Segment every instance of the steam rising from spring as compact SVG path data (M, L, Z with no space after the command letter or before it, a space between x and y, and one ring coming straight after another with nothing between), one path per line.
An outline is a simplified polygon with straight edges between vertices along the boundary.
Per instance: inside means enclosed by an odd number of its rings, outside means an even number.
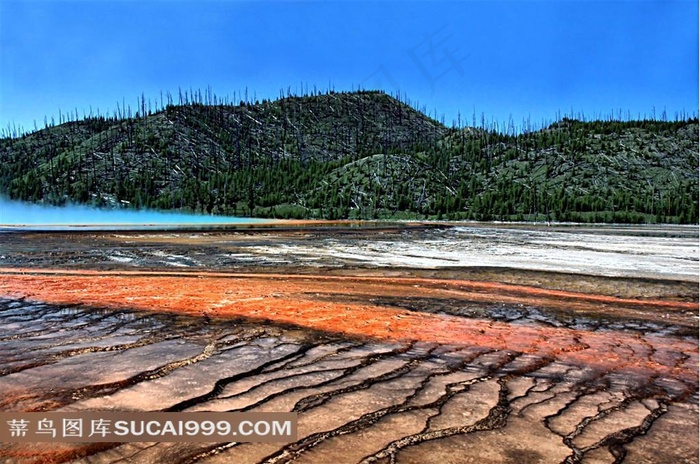
M254 223L272 222L272 220L237 217L203 215L152 211L148 210L102 209L80 205L71 205L62 207L42 205L10 200L0 197L0 229L21 229L44 230L65 229L75 227L83 229L114 229L169 228L193 226L232 225Z

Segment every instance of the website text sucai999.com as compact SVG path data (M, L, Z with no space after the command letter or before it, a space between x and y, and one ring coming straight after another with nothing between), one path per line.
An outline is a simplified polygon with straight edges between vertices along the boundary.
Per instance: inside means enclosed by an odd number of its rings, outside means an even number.
M54 412L40 413L0 412L0 441L9 442L217 442L228 441L251 442L289 442L297 440L297 413L252 413L202 412L191 413L149 412L104 412L90 411L86 412L58 413Z

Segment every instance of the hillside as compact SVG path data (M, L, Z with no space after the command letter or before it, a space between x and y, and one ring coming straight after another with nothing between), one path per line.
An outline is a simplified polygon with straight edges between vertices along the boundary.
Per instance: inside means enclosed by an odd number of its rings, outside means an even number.
M154 113L142 106L141 115L117 118L93 117L52 126L21 137L0 139L0 192L12 198L54 204L77 202L102 206L171 209L218 214L250 215L267 217L352 218L414 218L593 221L598 222L698 222L698 119L673 122L649 121L603 121L583 122L565 118L541 130L509 135L485 128L449 128L382 92L331 93L249 104L190 103L168 106Z

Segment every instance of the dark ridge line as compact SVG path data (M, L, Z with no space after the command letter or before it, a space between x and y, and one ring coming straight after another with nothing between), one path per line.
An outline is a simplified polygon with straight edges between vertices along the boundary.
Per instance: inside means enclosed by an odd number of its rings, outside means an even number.
M244 338L229 341L222 344L216 341L208 344L201 353L195 356L181 360L171 362L157 368L142 372L126 379L109 383L71 389L61 391L57 394L62 399L54 401L61 407L76 401L88 398L93 398L102 395L111 395L124 388L131 387L145 381L152 380L163 377L180 368L201 361L210 357L228 343L232 344L247 340ZM250 335L248 339L256 338L256 335ZM66 401L67 397L71 398L75 401ZM173 338L182 334L172 334ZM39 397L38 394L33 397Z
M608 434L600 440L583 448L576 447L573 443L573 438L581 433L589 423L599 419L600 414L590 417L584 418L577 426L576 430L564 438L567 445L572 451L571 455L567 456L561 464L579 464L588 452L599 449L606 446L608 450L615 458L613 464L621 464L625 459L627 452L624 445L630 443L636 438L646 434L656 420L668 411L668 404L665 400L659 399L659 406L651 410L649 414L645 416L640 425L631 427ZM623 409L633 402L645 399L645 397L628 397L617 406L600 412L606 412L602 417L610 413ZM592 419L588 422L579 430L579 426L588 419Z
M600 410L600 405L598 406L599 412L592 416L587 416L581 419L572 432L562 437L564 443L572 452L561 464L579 464L583 458L586 452L599 448L600 444L603 440L583 448L578 447L574 442L574 439L585 431L588 425L607 416L612 413L623 409L629 406L630 404L643 398L627 396L621 401L606 409ZM547 426L548 430L552 430Z
M108 330L104 335L110 335L118 330L125 324L144 320L153 316L146 314L139 314L135 312L119 309L102 314L96 314L83 305L79 304L72 304L67 306L61 305L54 306L63 309L75 308L81 311L74 314L66 315L66 319L52 322L69 322L75 319L86 316L95 316L95 319L86 322L74 327L70 327L71 331L88 326L101 323L107 319L114 318L118 318L122 315L133 315L135 319L123 321L116 320L115 323L120 322L124 323ZM38 334L45 333L54 333L50 330L46 328L11 336L0 337L0 342L30 338ZM29 322L44 318L42 317L56 310L49 305L46 311L33 318L26 321Z
M276 453L265 458L263 462L287 462L294 459L301 454L317 445L328 438L354 432L374 424L386 415L409 410L417 410L428 409L432 403L436 403L439 399L431 403L411 407L405 406L424 390L431 379L437 376L446 375L459 371L465 365L482 354L477 352L472 359L463 361L458 367L448 367L448 370L431 373L424 378L414 390L412 394L407 396L401 403L368 413L353 421L330 431L315 433L302 440L283 448ZM386 379L380 379L381 375L371 380L379 379L371 383L375 385L396 378ZM472 380L446 384L446 390L451 385L458 385Z
M339 375L330 379L319 382L312 385L307 385L289 388L279 392L277 392L266 397L265 401L259 401L253 404L241 408L240 411L246 411L254 408L269 400L291 393L295 393L301 390L318 387L323 387L336 382L341 381L344 377L344 373L347 368L334 368L330 369L323 369L292 375L286 378L274 379L283 381L289 378L293 378L311 374L335 373L340 371Z
M429 441L448 437L456 435L461 435L468 434L480 431L493 430L505 427L508 416L511 411L507 397L508 393L507 381L505 376L497 380L500 387L499 390L498 400L495 406L491 409L486 417L471 425L451 427L431 432L425 432L409 435L394 441L377 452L364 458L360 463L367 464L377 462L388 457L390 463L394 464L396 461L396 454L407 447L414 446Z
M608 449L615 458L614 464L619 464L623 462L626 456L627 451L624 445L629 443L639 436L645 435L657 419L668 412L668 405L664 402L660 400L659 406L646 416L639 426L632 427L616 432L605 437L598 445L598 447L607 446Z
M274 359L264 363L254 369L236 374L216 381L210 392L204 394L196 397L190 398L167 408L163 409L163 412L180 412L193 406L201 404L211 400L221 393L226 385L232 383L249 376L260 374L265 368L276 363L296 356L300 353L304 353L316 345L306 343L301 345L298 350L290 353L279 358Z
M293 374L283 377L277 377L253 386L242 392L227 396L221 396L215 400L229 400L246 395L258 389L275 382L283 382L289 379L292 379L312 374L332 373L337 372L343 372L347 368L334 368L328 369L318 368L320 369ZM322 384L314 384L313 387L319 386ZM307 386L303 388L310 388L311 384ZM342 373L341 376L332 380L335 380L342 377ZM287 389L285 392L289 392Z
M328 392L320 393L308 396L297 402L291 411L300 413L324 404L335 396L342 394L353 392L369 388L373 383L402 376L406 372L413 369L416 359L417 358L413 358L401 366L392 370L371 378L364 379L358 383ZM358 365L351 367L348 375L352 374L358 370L376 362L380 359L395 355L402 355L407 353L415 347L415 342L411 342L403 347L375 356L370 356ZM428 359L429 355L426 355L424 359ZM436 348L432 347L430 353Z
M410 446L414 446L423 442L447 437L459 434L466 434L484 430L491 430L506 426L507 418L511 411L507 385L508 381L514 378L523 376L549 365L552 361L547 358L540 358L539 362L535 362L526 366L517 373L513 373L500 377L497 381L500 386L498 403L490 410L487 417L467 426L452 427L432 432L428 432L429 423L433 417L428 418L426 425L422 432L402 438L391 443L378 452L363 459L362 463L370 463L386 458L392 463L396 463L396 454L403 449ZM488 377L491 378L506 365L516 359L519 355L508 353L509 360L487 368Z
M423 378L412 394L408 395L403 401L398 404L365 414L359 418L330 431L320 432L313 434L298 442L287 446L273 455L267 457L263 462L267 463L286 462L294 460L300 455L318 445L329 438L355 432L370 427L389 415L421 410L438 409L435 413L439 415L442 408L453 396L468 390L468 385L492 378L491 374L463 381L455 382L445 385L446 393L432 402L420 405L408 406L412 401L421 393L433 378L450 374L461 371L464 367L480 356L489 352L475 352L473 357L464 360L457 366L448 366L446 370L430 373ZM421 362L430 358L432 350L413 361ZM371 384L375 385L394 378L376 381ZM455 386L467 387L458 391ZM427 419L427 428L432 416Z
M168 335L161 339L149 338L144 338L135 342L117 345L113 345L104 347L86 347L62 352L52 355L48 358L41 361L23 365L13 369L7 369L0 371L0 377L24 371L25 370L52 364L71 357L91 353L95 353L119 351L125 351L133 348L137 348L169 340L176 339L179 335Z
M312 361L308 361L308 362L304 364L300 364L292 366L289 366L289 369L294 369L306 367L315 363L323 361L330 357L338 355L338 354L347 352L355 348L362 347L362 344L356 343L349 343L345 346L342 346L330 353L321 356ZM296 362L295 360L291 363Z
M566 391L562 392L552 391L555 387L553 386L561 384L555 384L544 392L536 392L551 396L547 396L540 400L528 403L519 409L516 415L518 417L524 417L524 411L531 407L539 406L547 403L552 400L556 398L560 395L570 393Z
M458 392L449 391L449 386L470 383L474 383L485 380L491 377L481 377L467 381L457 382L446 385L447 393L431 403L415 406L406 406L422 391L434 376L452 374L451 370L432 373L423 378L419 384L409 396L408 394L401 403L383 408L366 414L333 430L315 433L291 445L285 447L276 453L265 458L261 462L267 464L286 463L292 461L305 452L315 447L330 438L351 433L370 427L389 415L402 413L417 410L433 409L443 398L450 398Z
M304 410L296 411L301 412L320 406L331 400L333 397L338 396L337 391L340 395L369 388L378 382L395 379L401 377L407 372L413 370L414 366L407 367L417 360L411 360L403 366L376 377L369 378L350 386L322 393L317 395L323 395L322 399L314 398L319 403L306 406ZM266 398L237 410L242 412L250 410L270 400L283 395L310 388L309 386L301 386L299 387L294 387L270 395ZM321 387L342 381L345 375L341 374L340 376L313 385L313 387ZM311 395L300 400L300 402L313 396ZM365 367L370 364L361 365L360 363L359 367ZM364 383L369 381L369 385ZM341 391L347 389L347 391Z
M293 387L267 396L253 405L240 409L234 409L227 412L240 412L266 402L277 397L296 392L304 389L321 387L338 381L345 377L351 375L357 371L374 363L381 359L399 354L403 354L410 350L413 345L413 343L384 352L372 354L363 359L359 359L358 364L345 368L345 373L339 377L334 378L311 386L303 386ZM218 454L224 450L237 446L239 442L232 442L213 446L208 449L190 457L183 461L183 464L192 464L202 459ZM310 397L304 397L301 401Z

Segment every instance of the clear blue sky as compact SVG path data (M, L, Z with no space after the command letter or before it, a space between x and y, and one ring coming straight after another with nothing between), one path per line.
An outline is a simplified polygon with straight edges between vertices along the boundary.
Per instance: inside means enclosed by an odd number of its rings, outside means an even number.
M471 123L473 111L505 122L511 115L517 124L529 115L534 122L555 119L558 109L564 113L583 111L588 119L617 109L650 115L655 106L657 118L665 107L669 118L677 111L698 112L698 1L571 1L354 2L130 1L0 0L0 128L12 122L29 129L62 110L113 110L123 98L134 108L139 94L158 99L161 90L177 94L178 87L211 88L215 93L232 95L246 88L260 99L277 97L281 88L298 88L302 83L324 89L331 83L337 90L380 87L393 93L398 89L450 123L461 109L463 122Z

